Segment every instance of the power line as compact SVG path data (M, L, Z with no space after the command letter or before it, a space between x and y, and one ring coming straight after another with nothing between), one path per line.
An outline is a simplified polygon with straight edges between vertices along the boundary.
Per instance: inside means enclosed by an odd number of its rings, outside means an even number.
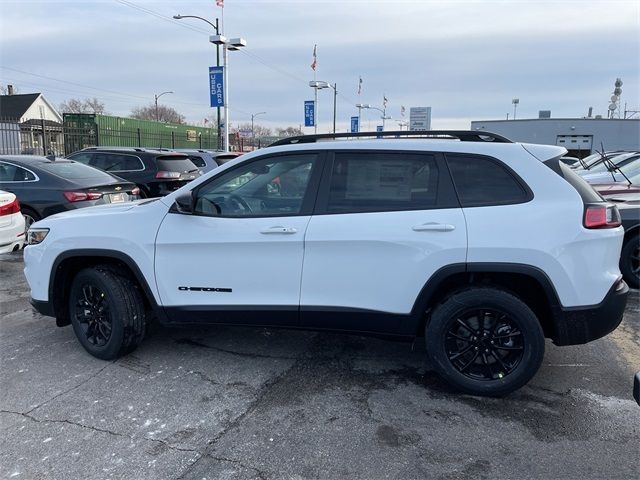
M155 17L194 31L203 33L210 34L208 31L182 23L172 18L159 13L130 1L126 0L115 0L116 2ZM304 84L308 85L308 81L282 68L277 66L272 62L267 61L249 50L245 47L239 51L243 54L272 70ZM348 103L350 106L354 106L356 102L353 101L340 93L337 93L337 97Z

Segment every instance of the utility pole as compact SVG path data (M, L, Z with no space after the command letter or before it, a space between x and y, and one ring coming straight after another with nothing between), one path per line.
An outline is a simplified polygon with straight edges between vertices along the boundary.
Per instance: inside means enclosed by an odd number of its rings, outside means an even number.
M333 88L334 89L334 93L333 110L333 132L335 135L336 131L336 111L337 89L337 85L335 82Z

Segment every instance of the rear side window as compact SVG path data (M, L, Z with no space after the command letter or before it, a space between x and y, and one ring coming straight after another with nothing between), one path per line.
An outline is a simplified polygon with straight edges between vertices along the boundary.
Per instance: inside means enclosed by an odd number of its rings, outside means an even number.
M102 170L110 172L138 171L144 169L144 166L141 161L137 156L115 153L95 153L91 165Z
M188 157L184 156L174 156L166 155L164 156L160 156L156 158L156 162L158 167L158 170L185 173L197 171L198 169L194 164Z
M10 164L0 163L0 182L18 182L33 181L37 178L29 171L20 167Z
M385 211L417 210L435 208L437 204L438 169L434 156L400 153L370 153L335 153L331 176L327 208L327 213L349 213Z
M529 193L506 167L496 160L478 156L462 154L447 154L447 160L459 198L462 207L466 207L522 203L528 201L531 197Z

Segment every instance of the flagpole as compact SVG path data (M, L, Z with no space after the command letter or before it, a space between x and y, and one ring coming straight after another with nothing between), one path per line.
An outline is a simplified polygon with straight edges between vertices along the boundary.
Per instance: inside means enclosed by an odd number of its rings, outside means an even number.
M317 134L318 120L318 98L317 75L317 43L314 46L314 70L313 68L314 74L314 110L315 108L314 117L314 134Z

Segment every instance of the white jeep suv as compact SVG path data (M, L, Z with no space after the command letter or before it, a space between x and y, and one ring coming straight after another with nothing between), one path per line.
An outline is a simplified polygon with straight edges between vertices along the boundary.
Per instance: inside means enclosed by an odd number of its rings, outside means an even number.
M87 352L106 360L128 353L142 341L149 319L172 325L215 323L356 332L410 339L424 335L431 365L446 381L463 392L482 395L504 395L524 385L537 371L543 358L546 336L557 345L581 344L608 334L620 324L628 291L618 268L623 233L618 212L559 160L567 151L560 147L512 143L505 138L484 132L385 132L392 135L421 138L380 138L341 140L341 136L358 137L384 135L379 133L304 136L285 140L228 163L163 198L83 209L48 217L31 227L24 266L34 306L41 314L56 317L58 326L70 324Z

